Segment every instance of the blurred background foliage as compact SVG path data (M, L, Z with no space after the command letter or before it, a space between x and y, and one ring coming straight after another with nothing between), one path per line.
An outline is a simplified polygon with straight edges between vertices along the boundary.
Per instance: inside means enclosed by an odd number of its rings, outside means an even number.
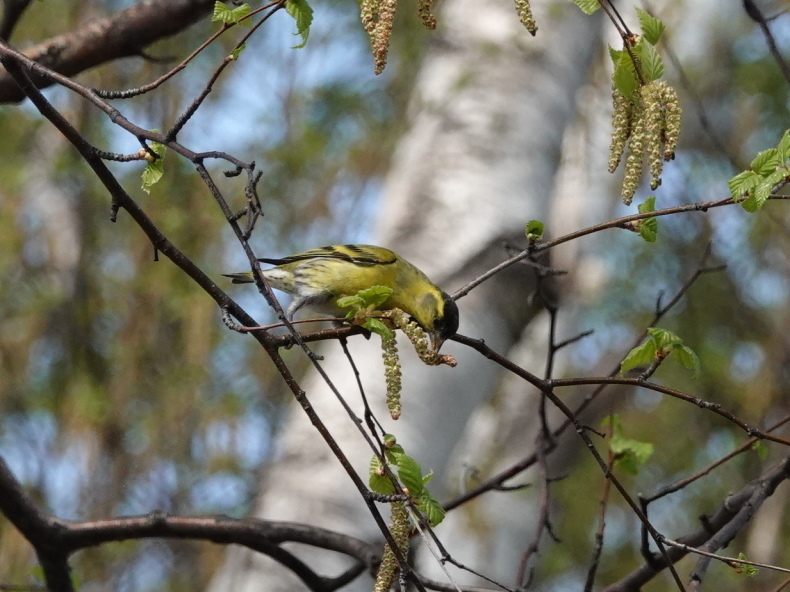
M152 246L124 212L113 225L106 193L67 143L28 106L1 108L0 208L0 451L18 476L56 514L69 520L162 510L177 514L247 514L283 400L280 385L259 351L224 327L214 303L166 260L156 261ZM225 150L255 161L266 173L259 188L267 213L254 238L259 255L282 256L296 249L367 234L376 183L385 169L408 92L409 64L400 76L373 81L363 30L357 27L355 2L342 1L316 6L318 23L307 50L293 51L292 20L281 12L216 88L207 104L179 138L191 148ZM147 195L139 190L141 164L112 167L163 232L193 261L214 277L247 265L215 204L190 165L169 154L164 179ZM86 589L143 590L194 590L206 581L222 552L222 547L151 541L112 545L78 554L73 565ZM203 87L205 76L228 52L235 35L226 35L183 74L156 92L118 105L132 120L165 130ZM130 88L157 77L217 29L207 18L183 34L150 47L150 55L172 58L164 64L137 59L102 66L78 77L81 82L102 89ZM131 4L127 2L33 3L11 41L21 48ZM60 89L49 89L46 94L94 144L119 152L137 152L133 143L77 97ZM35 560L28 546L4 520L0 521L0 583L25 583L35 576ZM400 54L409 59L418 52L424 35L406 22ZM237 208L242 206L243 187L222 184ZM264 322L270 320L251 290L246 299Z
M113 225L107 196L65 141L28 106L0 108L0 444L0 453L23 483L58 517L79 520L160 510L176 514L247 514L285 401L277 377L250 340L227 331L213 302L166 260L159 261L140 230L122 213ZM265 173L259 190L267 212L253 240L258 255L278 256L320 244L365 240L370 235L381 180L403 123L407 98L427 37L410 11L401 11L386 74L374 78L366 38L358 22L356 1L315 2L316 20L307 48L294 51L293 23L282 13L268 23L212 92L210 100L179 138L190 148L223 150L256 163ZM689 277L712 240L711 264L727 263L726 271L702 277L662 326L679 334L700 356L704 374L692 385L687 370L667 363L656 377L718 404L763 427L788 412L790 336L790 216L785 203L769 203L758 217L733 209L662 219L658 244L645 244L625 232L585 243L601 275L589 294L573 296L577 330L595 329L597 333L563 352L566 374L600 374L611 368L652 315L659 291L670 297ZM737 19L682 22L684 2L673 2L668 45L679 55L690 85L676 84L686 109L684 143L659 192L659 207L726 196L726 180L758 150L775 144L788 123L788 90L757 26L742 13ZM655 395L614 390L610 396L629 433L658 444L654 460L628 485L646 493L714 460L742 442L745 436L715 416ZM164 540L109 545L77 554L73 564L84 590L176 591L202 588L221 558L223 547ZM149 195L131 190L161 230L209 275L244 269L245 262L212 199L191 167L171 154L166 161L167 174ZM554 526L564 543L546 552L542 575L558 589L587 564L595 521L601 474L584 454L568 478L552 487L558 503ZM236 37L227 34L184 72L156 92L119 105L138 123L165 130L197 93ZM766 459L751 451L655 510L657 526L668 531L711 509L709 504L760 473L782 450L772 446ZM22 48L131 2L33 3L11 41ZM93 143L121 153L139 149L80 99L59 88L47 95ZM77 78L90 86L112 89L133 87L158 77L169 65L134 58L100 67ZM0 518L0 584L35 582L35 557L16 531ZM616 535L634 529L634 515L614 507L608 516L615 543L601 569L601 581L612 579L636 558L632 537ZM150 48L151 55L181 58L216 29L207 19L177 37ZM230 292L265 322L269 319L254 290ZM139 164L113 166L126 188L139 188ZM704 25L709 46L686 49L684 32ZM790 15L773 21L785 55L790 55ZM223 188L240 207L242 187L223 180ZM701 111L710 119L716 142L698 124ZM790 551L777 552L773 561L790 563ZM777 1L764 6L767 15L785 8ZM774 535L786 543L790 532L785 526ZM621 213L613 190L610 213ZM781 505L776 524L788 524Z

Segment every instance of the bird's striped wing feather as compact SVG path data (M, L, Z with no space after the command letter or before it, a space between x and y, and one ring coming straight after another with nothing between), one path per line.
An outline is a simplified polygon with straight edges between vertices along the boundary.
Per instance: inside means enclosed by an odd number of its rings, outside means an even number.
M258 261L278 266L311 259L333 259L346 261L360 265L388 265L396 262L396 256L390 251L384 248L365 245L334 245L309 250L305 252L279 259L262 258Z

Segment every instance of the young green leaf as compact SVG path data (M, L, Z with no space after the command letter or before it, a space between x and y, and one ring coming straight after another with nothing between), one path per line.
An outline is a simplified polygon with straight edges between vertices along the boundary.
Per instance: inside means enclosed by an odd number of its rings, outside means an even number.
M405 456L405 452L401 445L395 445L385 450L385 456L388 462L389 462L397 466L398 460L401 456Z
M625 373L634 368L651 365L655 361L657 349L653 340L650 339L634 348L628 353L621 363L620 374Z
M693 371L692 379L698 378L700 371L700 365L699 358L693 350L686 346L679 344L675 344L671 350L671 356L684 367Z
M246 49L246 43L245 43L233 50L231 54L231 58L235 61L239 58L240 54Z
M655 207L656 197L651 195L646 201L639 205L638 208L639 213L647 213L655 211Z
M384 339L392 339L394 336L394 332L385 324L381 320L374 318L367 318L362 326L373 333L380 335Z
M658 220L654 217L650 217L638 221L638 227L640 235L646 242L655 242L657 238L658 228ZM639 213L646 213L655 211L655 196L650 196L647 200L638 206Z
M778 166L783 162L779 158L779 151L776 147L759 152L750 164L750 169L760 176L764 177L775 171Z
M642 73L648 81L653 81L662 77L664 73L664 66L663 61L654 45L644 38L634 47L634 51L641 60Z
M643 37L651 44L656 45L665 29L665 25L658 19L650 15L644 11L638 8L636 8Z
M654 342L658 350L663 350L676 344L682 343L682 339L675 334L667 330L653 327L647 329L647 333Z
M634 439L626 438L618 415L614 414L604 418L602 424L611 426L612 432L609 444L609 448L615 456L615 464L631 474L637 474L640 466L643 465L654 452L654 448L651 443L639 441Z
M230 17L231 9L219 0L215 0L212 17L212 22L221 22L223 23L232 22L232 18Z
M212 22L221 22L224 24L240 24L246 26L251 26L249 19L242 21L251 11L249 4L245 3L233 9L231 9L222 2L216 0L212 17Z
M338 298L336 302L339 307L352 309L347 316L349 318L354 317L357 312L364 310L371 311L384 303L394 291L390 288L378 285L366 289L360 290L357 294Z
M636 76L633 64L628 52L622 51L613 73L613 82L616 89L623 97L628 98L639 88L639 82Z
M396 492L392 482L387 475L383 473L382 466L378 456L373 455L369 467L369 488L376 493L386 495L390 495Z
M777 146L778 154L781 162L785 162L790 156L790 128L784 132L784 133L780 141Z
M749 169L734 176L728 182L732 197L735 201L745 196L747 198L740 202L743 208L749 212L756 212L761 208L770 196L774 187L786 184L790 178L790 167L787 162L790 152L790 130L786 130L776 147L759 152L752 161Z
M594 13L599 10L601 6L599 0L573 0L576 5L586 14L590 15Z
M538 220L530 220L526 225L525 232L527 239L531 242L535 242L541 239L543 235L545 227L544 223Z
M416 506L427 518L431 526L434 527L441 523L446 515L444 510L437 500L426 491L426 494L416 500Z
M423 495L424 489L422 478L421 466L412 458L405 454L399 456L397 461L398 473L400 480L408 490L411 496L416 497Z
M752 189L748 198L741 203L742 207L748 212L753 213L761 209L770 196L775 186L786 180L790 174L788 167L783 167L776 170L764 178Z
M762 178L758 174L750 170L746 170L734 176L727 182L733 199L736 200L740 198L751 191L761 182Z
M649 219L642 220L639 226L639 235L647 242L656 242L658 231L658 222L656 218L647 218Z
M294 34L302 36L302 43L292 48L302 48L306 45L309 35L309 30L313 20L313 10L306 0L287 0L286 5L286 12L293 17L296 22L297 32Z
M752 577L756 575L759 571L755 566L748 564L739 564L736 570L738 574L739 573L745 573L746 576ZM748 560L745 554L741 552L737 558L743 561Z
M610 447L616 458L616 464L632 475L638 474L639 467L645 463L654 451L654 446L648 442L644 442L615 435L610 442Z
M160 157L152 161L149 161L142 174L142 188L146 193L150 194L150 188L164 176L164 160L166 152L166 146L156 142L151 142L148 147Z
M648 339L630 351L622 361L620 372L624 373L634 368L651 365L656 359L663 359L670 356L683 366L693 371L692 378L696 378L700 371L700 364L695 352L683 344L681 338L670 331L658 328L647 328Z
M367 306L372 306L377 307L383 304L389 297L393 293L393 289L385 286L377 285L361 290L358 294L364 301Z

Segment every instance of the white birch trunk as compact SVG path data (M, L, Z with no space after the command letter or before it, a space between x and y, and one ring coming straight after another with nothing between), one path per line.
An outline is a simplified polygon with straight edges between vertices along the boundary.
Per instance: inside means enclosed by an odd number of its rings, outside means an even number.
M532 39L519 23L511 0L448 0L439 14L440 29L432 43L414 91L410 129L400 142L386 186L376 243L393 248L418 266L450 293L504 257L503 241L524 244L523 228L528 219L549 217L565 130L574 117L576 93L585 80L590 57L599 50L599 19L587 17L569 2L536 6L540 32ZM385 426L423 466L436 472L430 488L439 499L446 499L446 484L463 472L463 453L453 454L473 412L491 397L501 378L494 364L455 344L447 343L443 351L458 357L458 368L428 368L421 365L401 339L404 381L403 415L398 423L387 420ZM357 492L302 411L295 406L279 437L280 456L266 473L256 517L300 521L376 540L381 538ZM504 354L517 342L535 310L529 302L533 286L531 270L517 265L460 300L461 333L480 339ZM531 531L530 519L513 521L512 507L500 504L490 509L493 538L472 542L461 512L450 516L437 532L459 559L495 577L510 577L513 539ZM296 590L304 588L293 575L273 562L245 550L233 549L210 589L214 592L238 592ZM372 452L319 377L311 375L302 382L309 399L364 478ZM356 337L350 345L369 398L380 418L388 417L383 404L383 372L377 336L368 341ZM362 415L354 377L336 344L323 349L324 365L342 393ZM300 553L319 574L336 575L345 567L334 554ZM536 394L523 387L523 415L535 414ZM496 558L496 563L475 563L481 545L488 546L488 561ZM370 581L356 583L346 589L370 589Z

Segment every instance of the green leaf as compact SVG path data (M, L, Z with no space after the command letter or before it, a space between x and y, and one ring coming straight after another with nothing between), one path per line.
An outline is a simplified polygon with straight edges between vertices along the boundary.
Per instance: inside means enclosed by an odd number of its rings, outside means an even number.
M530 242L534 242L540 240L543 235L545 227L544 223L538 220L531 220L526 224L525 233L527 238Z
M656 45L665 29L665 25L658 19L650 15L644 11L638 8L636 8L643 36L651 45Z
M231 58L235 61L239 58L240 54L246 49L246 43L245 43L233 50L231 54Z
M609 444L609 448L615 456L616 464L631 474L637 474L640 466L643 465L654 452L654 448L651 443L639 441L634 439L626 438L618 415L614 414L604 418L602 423L612 426L612 433Z
M778 166L783 162L779 158L779 152L777 148L772 148L760 152L757 154L750 164L750 169L759 175L764 177L775 171Z
M648 442L642 442L632 439L621 437L613 437L610 446L613 452L616 456L616 465L631 474L638 474L640 465L643 465L654 452L654 446Z
M422 479L422 474L420 465L412 458L405 454L399 456L397 460L398 473L400 480L405 487L409 490L409 494L415 498L421 496L425 490Z
M728 182L732 198L736 200L753 190L762 180L761 176L750 170L747 170L740 173L731 178Z
M297 30L295 34L302 36L302 43L293 47L295 49L304 47L307 42L309 34L309 29L313 20L313 10L306 0L287 0L286 7L286 12L295 19Z
M658 231L658 220L654 217L653 217L643 219L638 222L638 226L640 235L646 242L656 242ZM655 196L650 196L647 200L638 206L639 213L646 213L655 211Z
M782 166L773 171L772 173L768 174L755 190L760 190L760 185L765 185L769 188L768 195L774 187L786 181L789 176L790 178L790 167L786 166Z
M633 64L628 53L623 51L615 67L613 74L613 82L616 89L621 95L627 98L631 96L639 87L639 82L636 76Z
M382 465L379 459L376 455L373 455L369 467L369 488L376 493L387 495L392 494L396 492L391 480L386 475L382 473L381 469Z
M655 211L655 206L656 196L650 196L647 200L638 206L638 213L647 213Z
M668 330L652 327L647 329L649 340L631 351L621 365L621 372L637 366L651 363L657 357L663 358L670 356L686 368L693 370L692 378L696 378L700 371L700 365L698 357L692 349L684 345L680 337ZM634 353L641 348L648 349L645 344L652 344L653 358L646 362L647 352ZM629 359L633 355L638 364ZM625 370L626 362L630 364Z
M224 24L240 24L246 26L252 26L248 19L242 22L241 20L251 12L251 7L246 3L235 8L231 9L222 2L216 0L212 17L212 22L220 22Z
M644 366L648 366L654 362L657 350L654 341L650 339L631 350L626 356L621 363L620 369L620 373L625 373L634 368Z
M351 318L355 316L357 312L364 310L371 311L384 303L392 293L393 289L383 286L377 285L366 289L360 290L357 294L338 298L336 304L342 308L353 308L348 314L346 318Z
M369 486L372 492L384 495L391 495L397 492L396 491L390 479L385 475L381 475L371 474L369 478Z
M416 506L427 518L431 526L434 527L441 523L445 516L445 511L436 499L426 492L427 493L416 501Z
M698 378L700 371L700 364L699 359L695 352L690 348L686 346L678 344L675 344L671 351L671 356L684 367L693 371L692 379Z
M150 188L164 176L164 160L166 152L166 146L156 142L151 142L149 146L160 158L148 163L142 174L142 188L146 193L150 194Z
M222 2L218 0L215 2L212 17L212 22L220 22L224 23L228 22L232 22L230 15L231 9Z
M747 564L740 564L736 570L738 574L742 572L747 576L752 577L756 575L759 571L755 566ZM748 560L745 554L741 552L737 558L743 561Z
M618 66L617 65L622 57L622 54L625 53L624 50L615 50L612 46L608 46L609 54L614 66Z
M664 66L663 61L654 45L650 43L644 38L634 47L634 51L641 60L641 66L644 77L649 81L653 81L662 77L664 73Z
M358 291L358 295L364 300L366 306L372 306L377 307L383 304L393 294L393 289L391 288L379 285L376 285L369 288Z
M352 295L338 298L336 302L337 305L342 308L349 308L353 307L364 308L363 301L360 297L356 295ZM354 316L354 311L348 312L348 316Z
M751 195L744 200L740 202L740 204L744 210L750 213L754 213L760 210L764 202L760 202L755 195Z
M394 445L385 450L385 455L388 461L393 464L397 465L398 459L401 456L405 455L404 449L399 445Z
M677 344L682 343L682 339L677 335L667 330L653 327L647 329L647 333L654 342L658 350L665 350Z
M785 162L790 156L790 128L784 132L784 133L780 141L777 146L778 155L779 155L781 162Z
M361 325L366 329L381 336L383 340L388 340L394 338L394 332L385 324L381 320L373 318L369 318Z
M648 218L641 221L639 225L639 235L647 242L656 242L658 231L658 220L655 218Z
M786 179L790 172L786 166L776 170L765 178L751 190L749 197L741 203L742 207L748 212L753 213L761 209L770 196L774 187Z
M601 8L599 0L573 0L576 5L584 12L589 15L593 14Z

